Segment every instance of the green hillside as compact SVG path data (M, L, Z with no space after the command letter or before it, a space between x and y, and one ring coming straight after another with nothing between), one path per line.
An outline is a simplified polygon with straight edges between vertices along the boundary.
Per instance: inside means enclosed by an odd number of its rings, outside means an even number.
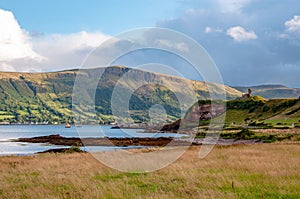
M239 101L235 100L230 101L227 103L226 122L227 125L233 125L231 124L241 125L246 124L250 126L272 127L281 126L291 126L293 122L296 125L300 124L300 99L273 99L267 100L261 97L254 96L248 99Z
M209 119L199 121L199 113L195 120L188 120L188 118L191 118L190 115L197 115L197 111L194 110L202 110L195 108L204 105L217 104L221 104L226 105L225 111L218 116L213 118L213 119L217 125L220 121L220 119L225 117L225 122L224 127L229 129L238 127L242 127L269 128L283 128L300 127L300 99L266 99L258 96L254 96L247 99L241 100L230 100L226 102L218 101L200 101L192 107L190 109L185 117L183 125L188 127L205 126L209 124L211 120Z
M145 121L149 120L148 109L154 104L160 104L165 107L170 121L173 121L180 117L180 106L175 94L178 93L189 96L185 91L190 89L181 89L183 85L187 86L196 91L196 94L199 99L205 99L209 97L207 86L204 82L197 81L193 81L181 78L164 75L121 67L104 68L88 69L83 71L73 70L49 73L14 73L4 72L0 73L0 122L21 123L30 123L28 122L41 123L45 122L52 123L64 123L68 121L72 122L72 97L73 87L76 75L90 77L83 82L84 86L88 87L93 84L94 77L98 70L105 70L96 90L95 101L95 108L97 116L97 120L102 123L113 121L111 106L110 102L113 89L120 78L131 69L134 78L130 79L122 84L122 88L126 90L140 81L144 81L150 78L154 78L164 83L163 86L156 84L151 84L141 87L134 92L130 100L129 107L129 112L136 122ZM84 110L78 110L81 116L80 120L84 123L90 123L89 119L93 116L91 112L92 107L85 107ZM233 99L241 95L242 93L230 87L225 87L227 92L227 97ZM91 102L94 96L83 89L81 95L86 102ZM218 95L221 85L215 84L210 84Z

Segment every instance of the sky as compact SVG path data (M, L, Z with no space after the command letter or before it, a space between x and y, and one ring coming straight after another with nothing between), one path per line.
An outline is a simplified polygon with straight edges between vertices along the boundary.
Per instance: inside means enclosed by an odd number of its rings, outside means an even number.
M0 71L8 71L41 72L78 68L89 53L95 48L108 39L113 38L120 33L137 28L146 27L157 27L166 28L178 31L187 35L204 47L216 64L221 74L225 84L233 86L248 86L264 84L280 84L300 88L300 8L298 0L287 0L283 1L273 0L166 0L131 0L127 1L115 0L108 1L90 0L74 0L70 1L48 0L41 1L31 0L0 0ZM163 62L166 57L162 54L155 54L156 60ZM186 77L196 79L191 71ZM131 62L126 62L129 66Z

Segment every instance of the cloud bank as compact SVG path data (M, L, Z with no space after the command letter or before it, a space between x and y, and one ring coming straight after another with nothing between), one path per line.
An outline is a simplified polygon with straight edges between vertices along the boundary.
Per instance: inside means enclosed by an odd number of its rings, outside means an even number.
M53 34L47 35L39 34L31 35L21 28L14 16L12 12L0 9L0 71L18 71L31 72L50 71L61 70L69 68L78 68L89 53L92 50L98 46L104 41L110 38L111 36L98 32L94 33L90 33L85 31L71 34Z
M0 61L3 62L10 61L16 59L20 59L25 58L39 60L39 61L43 59L42 56L41 56L32 49L32 45L28 33L21 29L12 12L7 11L3 10L0 9Z
M261 1L255 0L206 0L202 1L190 0L186 12L176 18L158 21L156 26L170 28L180 31L192 37L207 50L216 63L222 74L225 83L229 85L240 85L247 86L261 84L284 84L293 87L300 87L300 80L298 77L300 73L300 9L298 0L288 0L284 1L268 0Z

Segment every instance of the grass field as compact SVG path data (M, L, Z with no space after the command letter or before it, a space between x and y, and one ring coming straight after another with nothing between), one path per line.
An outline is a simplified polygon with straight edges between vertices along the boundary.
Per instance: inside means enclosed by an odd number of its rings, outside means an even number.
M155 172L138 174L134 173L122 173L106 167L98 162L89 154L76 153L72 154L45 154L32 157L0 157L0 198L300 198L300 145L286 144L258 144L256 145L242 145L226 147L217 147L204 159L198 159L199 147L192 147L177 161L171 165L161 170Z

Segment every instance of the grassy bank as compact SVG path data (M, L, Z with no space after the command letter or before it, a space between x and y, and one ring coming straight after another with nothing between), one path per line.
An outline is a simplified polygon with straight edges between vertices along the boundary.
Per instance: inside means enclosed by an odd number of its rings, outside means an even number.
M274 144L259 144L257 145L244 145L225 147L217 147L204 159L198 159L199 147L193 147L189 150L177 161L170 166L156 172L143 174L123 173L113 170L102 165L89 154L44 154L33 157L0 157L0 198L46 198L82 198L300 198L300 145Z

